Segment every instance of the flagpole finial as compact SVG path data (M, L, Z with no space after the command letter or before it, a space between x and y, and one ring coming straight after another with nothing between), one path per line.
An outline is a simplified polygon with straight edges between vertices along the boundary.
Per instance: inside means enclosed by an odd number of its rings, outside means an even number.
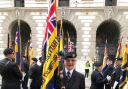
M65 8L63 6L61 9L61 21L64 17L65 13Z
M18 8L16 10L16 18L19 19L20 12Z

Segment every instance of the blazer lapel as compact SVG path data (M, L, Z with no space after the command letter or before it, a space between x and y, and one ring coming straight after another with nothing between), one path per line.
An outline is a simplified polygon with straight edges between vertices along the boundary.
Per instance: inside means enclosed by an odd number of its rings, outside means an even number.
M69 84L70 85L69 88L73 86L72 85L74 84L74 81L76 81L76 76L75 78L76 74L76 71L74 70L70 79Z
M67 83L66 78L66 73L64 69L63 71L63 80L62 81L65 86L66 86L66 81Z

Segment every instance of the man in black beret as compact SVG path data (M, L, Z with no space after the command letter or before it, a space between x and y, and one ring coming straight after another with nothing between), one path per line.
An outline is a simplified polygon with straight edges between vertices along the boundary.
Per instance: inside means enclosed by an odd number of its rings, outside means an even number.
M113 75L113 71L114 73L115 69L112 62L112 59L108 58L110 57L107 57L106 64L104 63L105 64L102 71L104 77L108 77L106 76L108 75L112 77ZM112 81L110 81L105 84L105 89L111 89L112 85L111 84Z
M74 53L69 53L65 55L64 60L64 67L62 72L63 76L62 80L60 81L62 82L57 83L59 87L55 89L85 89L85 79L84 75L80 73L75 70L76 60L76 54Z
M42 84L42 73L41 68L38 64L37 66L37 60L38 62L37 58L32 58L32 63L30 67L29 74L28 87L30 87L30 89L40 89Z
M121 68L122 60L122 58L116 58L115 63L115 71L113 77L114 75L113 82L113 89L119 89L119 81L121 76L123 72Z
M105 78L103 77L102 72L102 62L98 62L100 61L94 63L95 69L92 73L91 76L91 85L90 89L104 89L104 84L109 81L110 81L111 77L109 76L108 76Z
M19 69L18 65L14 62L15 58L15 54L14 50L10 48L6 48L3 52L3 53L5 56L5 58L0 61L0 73L2 77L2 84L1 89L20 89L21 80L22 78L22 74L20 70Z

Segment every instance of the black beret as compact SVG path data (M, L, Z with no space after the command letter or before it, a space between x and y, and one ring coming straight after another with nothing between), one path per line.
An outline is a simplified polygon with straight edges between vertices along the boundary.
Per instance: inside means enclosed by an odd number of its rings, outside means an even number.
M67 58L76 58L77 56L77 54L75 53L68 53L64 56L65 60Z
M120 58L116 58L117 61L122 61L122 57Z
M63 56L63 52L61 51L59 51L58 54L59 56Z
M38 61L37 58L36 59L35 57L31 59L36 62Z
M15 51L11 48L6 48L3 52L3 53L6 57L8 54L11 54Z
M102 62L98 62L98 61L94 63L94 66L98 67L102 65Z

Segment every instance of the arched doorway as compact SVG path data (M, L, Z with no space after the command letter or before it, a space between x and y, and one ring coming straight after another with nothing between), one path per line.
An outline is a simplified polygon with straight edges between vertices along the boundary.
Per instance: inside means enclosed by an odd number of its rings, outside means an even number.
M68 47L70 46L69 41L73 44L70 45L72 45L72 49L74 49L70 52L73 53L77 54L76 53L76 47L77 43L76 45L77 41L77 34L75 26L73 25L74 24L69 21L64 19L62 21L62 27L64 35L64 40L63 38L64 44L64 51L65 53L69 53L68 49L70 49ZM59 24L61 24L61 20L60 19L57 23L57 25L58 29L59 29L61 25Z
M20 30L21 38L21 42L22 54L24 55L25 50L26 46L27 43L30 38L31 28L30 27L25 21L21 20L19 21L20 25ZM16 20L12 22L9 27L10 31L9 30L10 42L10 47L14 48L15 46L15 38L18 25L18 20Z
M119 23L116 21L112 19L109 19L104 21L98 26L96 34L96 59L100 61L104 60L103 59L104 53L104 49L106 41L107 40L108 55L110 59L114 59L115 57L118 44L118 40L120 39L120 32L121 28Z

